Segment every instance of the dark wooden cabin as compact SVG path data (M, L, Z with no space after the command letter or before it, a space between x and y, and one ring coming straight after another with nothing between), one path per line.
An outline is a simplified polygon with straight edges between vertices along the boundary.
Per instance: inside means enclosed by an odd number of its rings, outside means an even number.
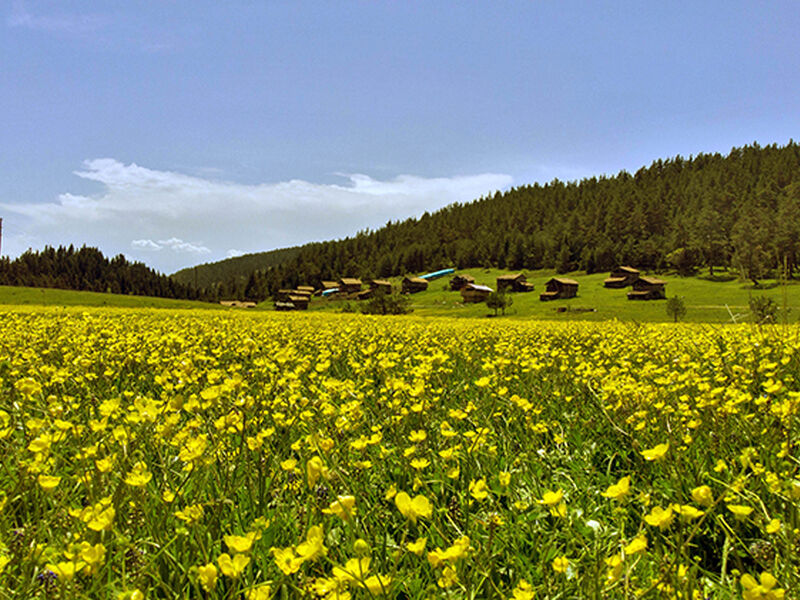
M533 291L534 288L533 284L526 281L526 276L522 273L503 275L496 278L498 292L526 292Z
M484 302L493 291L489 286L470 283L459 289L464 303L477 303Z
M544 301L571 298L577 296L578 286L578 282L572 279L566 278L551 278L546 284L546 291L540 294L540 300Z
M633 291L627 293L628 300L647 300L666 299L665 289L666 281L651 277L639 277L633 284Z
M604 287L618 289L627 287L634 284L640 277L640 270L626 266L621 266L611 272L608 278L604 280Z
M407 294L415 293L427 290L428 286L428 281L418 277L405 277L402 282L402 293Z
M475 284L475 279L471 275L465 274L458 274L453 277L450 281L450 291L459 291L469 284Z
M355 278L342 278L338 281L337 285L340 294L352 294L361 291L362 287L362 280Z

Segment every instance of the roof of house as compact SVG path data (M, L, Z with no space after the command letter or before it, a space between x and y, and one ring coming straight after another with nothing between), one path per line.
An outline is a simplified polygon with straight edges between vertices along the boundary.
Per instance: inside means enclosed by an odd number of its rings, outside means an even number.
M362 281L360 279L352 278L342 278L339 280L341 284L346 285L362 285Z
M381 286L391 286L391 282L390 282L386 280L373 279L371 282L372 285Z
M605 279L604 278L604 283L621 282L627 281L625 277L610 277Z
M651 277L645 277L643 276L639 278L639 281L641 281L651 285L665 285L667 282L663 280L657 278Z
M489 292L493 292L493 289L485 285L471 283L467 285L461 290L472 290Z
M423 284L427 285L428 281L419 277L406 277L403 282L411 282L419 284Z
M498 282L499 281L512 281L516 280L520 278L524 278L524 274L522 273L517 273L515 274L511 274L501 275L497 277Z
M338 283L335 281L324 280L320 282L322 283L321 284L324 289L329 289L333 288L338 287Z
M614 270L618 271L622 271L633 274L638 274L641 272L637 269L629 266L620 266Z
M555 277L548 281L548 284L550 281L554 281L567 285L579 285L579 283L575 280L568 278L563 278Z

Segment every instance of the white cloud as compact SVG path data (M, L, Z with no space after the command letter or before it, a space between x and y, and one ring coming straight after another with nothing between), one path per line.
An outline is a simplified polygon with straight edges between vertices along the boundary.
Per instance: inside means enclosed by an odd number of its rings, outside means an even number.
M241 256L245 254L246 253L242 251L237 249L229 249L226 254L226 258L233 258Z
M14 28L24 28L51 33L58 33L77 36L86 34L102 28L109 23L108 18L95 14L88 14L78 15L68 14L46 15L35 15L31 13L23 2L19 1L14 3L12 10L6 20L8 26Z
M364 229L380 227L388 221L402 219L440 208L454 202L465 202L510 186L512 178L501 173L432 178L403 175L383 181L361 174L342 175L349 181L342 185L325 185L299 180L253 185L197 177L174 172L155 170L106 158L86 161L76 176L101 184L101 192L91 195L61 194L54 201L31 204L0 203L16 233L53 244L66 243L97 245L108 254L123 252L167 272L193 264L192 256L204 255L204 260L217 260L229 256L300 244L308 241L340 238ZM25 249L9 248L7 253L18 253Z

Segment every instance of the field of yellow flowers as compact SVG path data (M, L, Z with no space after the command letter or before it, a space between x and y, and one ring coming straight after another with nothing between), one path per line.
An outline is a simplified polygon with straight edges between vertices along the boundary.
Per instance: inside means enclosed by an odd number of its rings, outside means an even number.
M800 586L799 462L800 329L723 327L370 318L364 316L110 310L68 311L5 308L0 325L0 598L243 598L503 598L790 598Z

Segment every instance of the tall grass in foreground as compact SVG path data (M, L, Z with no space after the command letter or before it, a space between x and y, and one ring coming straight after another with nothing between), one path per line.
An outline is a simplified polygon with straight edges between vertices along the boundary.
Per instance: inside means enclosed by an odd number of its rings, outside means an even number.
M0 597L5 598L478 598L776 598L800 587L797 428L800 345L797 329L764 329L449 321L310 315L155 314L97 310L78 314L5 312L0 323Z

